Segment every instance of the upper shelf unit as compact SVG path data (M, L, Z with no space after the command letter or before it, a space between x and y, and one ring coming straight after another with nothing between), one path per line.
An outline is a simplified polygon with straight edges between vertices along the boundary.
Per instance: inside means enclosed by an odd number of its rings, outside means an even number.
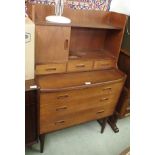
M127 16L122 14L111 12L98 11L90 10L75 10L67 8L64 8L63 16L71 19L71 24L56 24L50 23L45 20L45 16L54 15L54 7L47 5L38 5L40 4L33 5L31 4L28 8L29 15L35 23L35 62L36 68L40 68L48 72L53 73L53 72L58 73L63 72L99 70L103 69L116 68L120 50L122 40L124 32Z
M63 16L64 16L71 19L71 24L53 24L45 20L46 16L53 15L55 14L54 7L55 6L37 4L33 5L34 4L28 4L28 13L30 17L34 21L36 25L52 25L63 26L80 27L87 28L106 29L113 29L120 30L124 29L124 26L126 22L127 17L126 15L113 12L100 11L92 10L77 10L65 7L64 9Z

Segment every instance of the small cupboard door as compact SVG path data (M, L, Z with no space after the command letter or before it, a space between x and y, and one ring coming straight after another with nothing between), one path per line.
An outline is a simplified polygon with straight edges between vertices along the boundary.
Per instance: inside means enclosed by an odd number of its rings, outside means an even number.
M37 25L36 28L36 42L35 47L36 45L35 51L35 55L36 63L39 64L57 62L63 62L68 61L69 51L70 35L71 27L67 26L41 26Z

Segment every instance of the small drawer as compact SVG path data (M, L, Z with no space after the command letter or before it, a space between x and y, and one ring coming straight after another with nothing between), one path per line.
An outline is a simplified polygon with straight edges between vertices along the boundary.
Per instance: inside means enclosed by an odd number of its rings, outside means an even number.
M83 71L92 70L93 65L93 61L84 60L80 61L82 60L72 60L68 62L67 71L70 72L79 71Z
M115 60L110 59L106 59L104 60L95 60L93 69L95 70L100 69L105 69L112 68L116 66L115 61Z
M43 75L55 73L59 73L66 72L66 63L58 63L56 64L50 64L40 65L36 65L36 73L35 71L36 75Z

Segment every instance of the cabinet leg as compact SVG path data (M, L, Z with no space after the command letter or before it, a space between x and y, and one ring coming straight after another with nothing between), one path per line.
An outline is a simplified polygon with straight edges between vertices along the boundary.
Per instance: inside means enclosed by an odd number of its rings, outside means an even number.
M46 134L43 134L39 136L40 142L40 153L43 153L44 147L45 135Z
M105 118L97 120L98 122L101 126L101 133L103 133L106 125L107 119L108 118Z
M109 116L108 122L112 129L115 133L119 132L119 130L116 124L118 119L118 118L115 113L114 116L113 114L110 118Z

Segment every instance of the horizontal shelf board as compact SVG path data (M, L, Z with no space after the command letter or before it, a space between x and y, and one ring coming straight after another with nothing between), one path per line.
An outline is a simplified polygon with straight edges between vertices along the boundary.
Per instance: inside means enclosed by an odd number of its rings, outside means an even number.
M114 29L118 30L123 29L121 27L117 27L109 24L103 24L105 23L101 24L103 23L97 24L93 24L95 23L89 24L81 24L77 23L79 24L75 23L72 23L71 26L74 27L88 28L92 28L101 29Z
M101 24L103 23L95 24L94 23L90 24L91 23L87 24L74 23L66 24L56 23L52 23L45 21L39 21L34 23L37 25L41 25L52 26L67 26L74 27L78 28L76 27L83 28L88 28L103 29L111 29L120 30L123 28L119 27L109 24L104 24L106 23Z

